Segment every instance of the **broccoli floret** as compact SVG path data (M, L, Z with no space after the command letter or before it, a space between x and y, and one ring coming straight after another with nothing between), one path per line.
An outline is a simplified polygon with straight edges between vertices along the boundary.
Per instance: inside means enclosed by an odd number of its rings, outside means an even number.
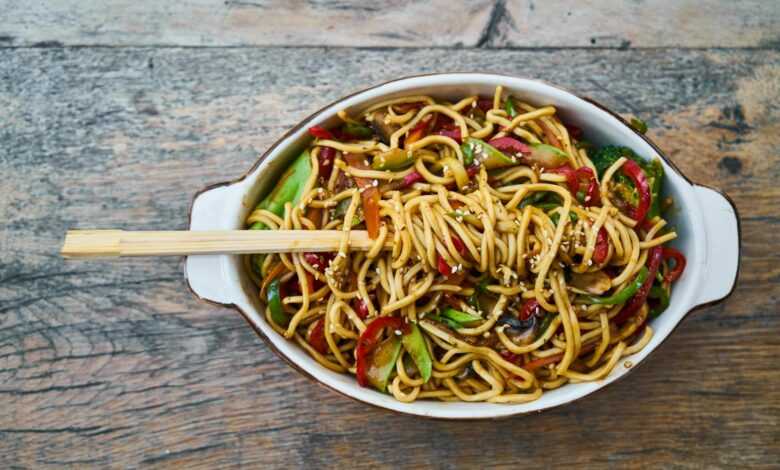
M641 165L644 165L644 162L634 151L627 147L612 145L608 145L601 147L591 155L591 160L596 168L600 179L608 168L620 158L625 157L635 161Z

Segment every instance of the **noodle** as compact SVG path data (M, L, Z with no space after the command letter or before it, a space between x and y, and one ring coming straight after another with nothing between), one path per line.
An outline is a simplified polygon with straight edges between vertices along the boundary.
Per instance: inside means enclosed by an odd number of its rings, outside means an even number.
M653 337L647 319L662 312L673 281L682 274L681 254L664 245L677 237L659 212L661 173L653 173L653 164L637 160L629 149L586 151L577 132L560 121L555 106L536 107L510 97L499 86L491 98L463 97L453 104L426 96L407 96L379 102L354 117L339 111L343 125L338 133L313 127L314 142L291 170L245 220L249 229L286 230L340 230L343 235L336 253L281 253L245 256L244 265L266 306L265 317L275 331L298 344L321 365L336 372L348 373L404 402L426 399L523 403L538 399L544 392L575 382L600 380L608 376L622 358L641 350ZM375 242L364 252L350 250L349 235L352 230L368 230Z

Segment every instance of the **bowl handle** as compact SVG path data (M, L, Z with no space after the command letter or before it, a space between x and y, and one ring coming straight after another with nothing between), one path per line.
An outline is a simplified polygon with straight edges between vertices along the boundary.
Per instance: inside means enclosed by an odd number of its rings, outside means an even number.
M233 299L228 288L232 284L227 280L225 267L228 259L228 255L198 255L194 256L187 256L185 262L185 276L191 290L200 299L216 303L228 305L232 303ZM190 211L190 225L189 230L215 230L232 228L220 225L220 217L228 206L229 196L235 186L222 185L203 191L195 196Z
M734 203L723 193L717 190L695 184L694 191L701 206L704 220L705 245L703 273L703 280L695 305L701 305L718 301L727 297L731 292L736 284L739 266L740 252L740 230L738 214Z

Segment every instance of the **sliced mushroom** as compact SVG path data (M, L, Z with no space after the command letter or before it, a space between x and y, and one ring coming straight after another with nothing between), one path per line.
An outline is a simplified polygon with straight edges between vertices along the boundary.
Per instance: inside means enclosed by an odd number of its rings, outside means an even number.
M581 273L572 273L569 284L573 287L591 294L600 295L607 291L611 288L611 278L601 270L600 271Z
M371 125L374 131L383 143L389 145L391 135L399 128L395 125L385 121L387 114L385 111L375 111L371 119Z
M538 320L536 316L532 315L529 319L524 321L519 319L516 312L508 312L499 317L497 323L500 325L506 325L504 332L511 341L518 345L523 345L530 344L533 340L536 332Z

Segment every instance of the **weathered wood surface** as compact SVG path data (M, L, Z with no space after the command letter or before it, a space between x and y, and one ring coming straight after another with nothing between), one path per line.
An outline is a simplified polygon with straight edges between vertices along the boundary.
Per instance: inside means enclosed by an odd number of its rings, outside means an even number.
M780 199L780 54L777 50L725 51L641 50L498 51L267 49L50 48L0 50L0 434L1 468L186 466L203 468L224 465L346 468L432 465L439 468L575 465L594 467L773 467L780 459L780 375L776 372L780 344L780 241L777 203ZM465 423L430 421L395 415L347 400L309 382L275 358L235 312L200 303L187 291L178 259L139 259L114 262L65 262L56 255L65 229L73 227L186 228L189 199L203 185L240 175L287 127L330 100L392 76L455 69L485 70L544 78L589 95L622 112L646 118L657 142L693 180L724 188L735 200L742 214L743 255L740 282L730 301L693 313L649 361L623 381L579 402L541 414L494 422Z
M552 1L526 0L397 0L382 2L367 2L363 0L267 0L183 0L174 2L154 0L51 0L44 2L0 0L0 46L25 46L45 44L83 45L280 46L411 47L627 47L776 47L780 38L780 4L775 0L656 0L634 1L612 0L574 0Z

